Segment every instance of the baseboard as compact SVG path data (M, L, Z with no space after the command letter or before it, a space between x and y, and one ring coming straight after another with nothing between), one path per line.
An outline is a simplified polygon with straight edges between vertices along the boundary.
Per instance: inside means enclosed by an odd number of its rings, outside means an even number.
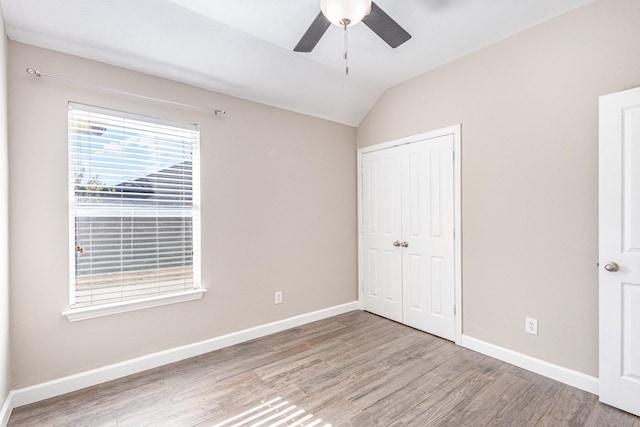
M460 345L469 349L530 371L585 391L598 395L599 391L599 382L598 378L576 371L566 368L514 351L464 335L463 335Z
M14 391L10 391L7 396L0 412L0 426L5 427L7 426L13 407L14 409L13 402Z
M203 341L147 355L115 364L65 377L28 387L11 391L3 409L2 415L8 419L13 408L32 403L130 375L136 373L213 351L295 327L341 314L358 309L358 301L344 304L251 328Z

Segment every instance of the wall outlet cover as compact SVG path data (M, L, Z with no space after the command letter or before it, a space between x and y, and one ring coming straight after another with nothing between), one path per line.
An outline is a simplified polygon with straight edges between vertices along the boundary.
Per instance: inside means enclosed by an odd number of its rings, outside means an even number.
M525 319L525 332L530 333L528 334L538 335L538 321L539 320L527 317Z

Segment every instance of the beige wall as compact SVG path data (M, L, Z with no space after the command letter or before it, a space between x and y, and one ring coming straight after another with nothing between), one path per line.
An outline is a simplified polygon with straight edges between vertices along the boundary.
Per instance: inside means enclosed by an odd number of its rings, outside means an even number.
M10 347L9 343L10 335L9 327L10 321L9 312L9 212L8 208L9 198L8 148L7 121L7 39L5 35L4 19L0 10L0 401L4 401L9 391L11 385L10 376Z
M463 334L591 375L598 376L597 220L598 198L598 96L640 85L640 3L636 0L603 0L584 6L391 89L383 95L358 128L357 145L361 147L455 124L462 123L462 166ZM539 319L539 336L524 334L525 315Z
M354 128L246 101L98 63L21 44L9 42L9 82L11 190L12 312L14 389L174 347L356 300L356 169ZM201 300L72 323L60 314L68 307L67 146L66 117L69 100L201 125L202 227L203 284L209 290ZM26 67L140 94L192 104L227 109L228 115L220 119L206 113L136 100L46 78L38 81L25 74ZM273 303L275 290L284 291L284 303L277 306Z

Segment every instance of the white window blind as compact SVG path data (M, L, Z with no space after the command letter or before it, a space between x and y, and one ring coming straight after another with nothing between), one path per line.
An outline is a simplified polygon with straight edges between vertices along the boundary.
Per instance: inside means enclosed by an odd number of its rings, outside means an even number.
M171 295L200 288L200 231L199 132L197 125L183 124L73 103L69 103L68 124L70 225L70 304L72 309Z

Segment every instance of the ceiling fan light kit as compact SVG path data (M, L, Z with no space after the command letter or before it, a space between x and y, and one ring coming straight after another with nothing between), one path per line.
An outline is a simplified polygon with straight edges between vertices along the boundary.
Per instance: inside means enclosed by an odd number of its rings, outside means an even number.
M370 13L372 0L321 0L320 4L321 10L325 17L333 24L342 28L352 26L360 22L364 17Z
M371 0L320 0L320 11L298 43L294 48L294 52L311 52L332 23L344 29L344 48L345 72L349 75L348 58L348 43L347 28L362 21L368 27L392 48L396 48L410 39L412 36Z

